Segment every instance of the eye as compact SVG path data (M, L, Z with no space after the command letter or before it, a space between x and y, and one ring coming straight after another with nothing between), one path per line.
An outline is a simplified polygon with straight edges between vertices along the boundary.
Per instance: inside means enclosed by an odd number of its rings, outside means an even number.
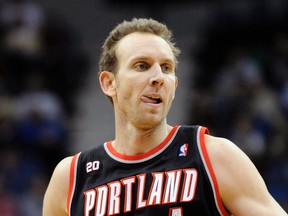
M135 64L135 67L137 71L144 71L148 69L149 69L149 65L147 63L143 62L137 62L139 63Z
M173 67L169 64L164 64L160 67L162 68L162 72L165 73L169 73L173 72Z

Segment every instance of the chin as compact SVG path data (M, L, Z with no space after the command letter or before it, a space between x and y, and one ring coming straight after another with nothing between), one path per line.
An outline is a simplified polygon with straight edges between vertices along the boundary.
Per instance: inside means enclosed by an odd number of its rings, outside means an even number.
M145 130L149 130L157 127L163 123L163 119L159 120L161 119L157 119L153 118L155 119L150 118L150 120L146 119L147 120L143 120L143 119L138 122L137 127L142 129Z

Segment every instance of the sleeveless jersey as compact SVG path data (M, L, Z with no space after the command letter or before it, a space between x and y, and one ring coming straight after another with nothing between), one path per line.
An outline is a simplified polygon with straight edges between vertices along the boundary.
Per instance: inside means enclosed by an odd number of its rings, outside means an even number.
M115 151L112 146L112 142L107 142L93 149L84 151L74 156L71 163L69 192L67 202L67 209L70 216L104 216L108 215L147 216L220 216L229 216L221 200L215 175L205 147L204 138L205 133L208 133L208 129L200 126L174 126L172 130L163 142L153 149L146 153L132 156L123 155Z

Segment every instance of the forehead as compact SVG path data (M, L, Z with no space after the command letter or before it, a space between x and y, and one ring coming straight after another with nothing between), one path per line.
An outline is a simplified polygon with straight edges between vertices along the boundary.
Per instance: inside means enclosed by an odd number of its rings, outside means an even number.
M145 57L145 56L153 58L158 58L160 57L168 59L174 59L174 56L171 48L167 42L162 38L156 35L149 33L144 33L136 32L126 36L120 40L116 49L116 54L119 60L124 59L128 60L132 58L137 58L137 56Z

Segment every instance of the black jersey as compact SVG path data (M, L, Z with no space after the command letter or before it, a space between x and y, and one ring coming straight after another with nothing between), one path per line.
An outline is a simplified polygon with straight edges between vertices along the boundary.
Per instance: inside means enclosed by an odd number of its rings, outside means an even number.
M107 142L102 145L90 150L84 151L74 156L71 164L70 177L70 183L67 204L68 211L70 216L102 216L106 215L149 216L186 216L190 215L197 216L206 216L229 215L222 204L218 189L217 182L206 149L204 141L204 134L209 132L206 128L199 126L174 126L172 130L164 141L155 148L146 153L132 156L123 155L115 151L112 146L112 142Z

